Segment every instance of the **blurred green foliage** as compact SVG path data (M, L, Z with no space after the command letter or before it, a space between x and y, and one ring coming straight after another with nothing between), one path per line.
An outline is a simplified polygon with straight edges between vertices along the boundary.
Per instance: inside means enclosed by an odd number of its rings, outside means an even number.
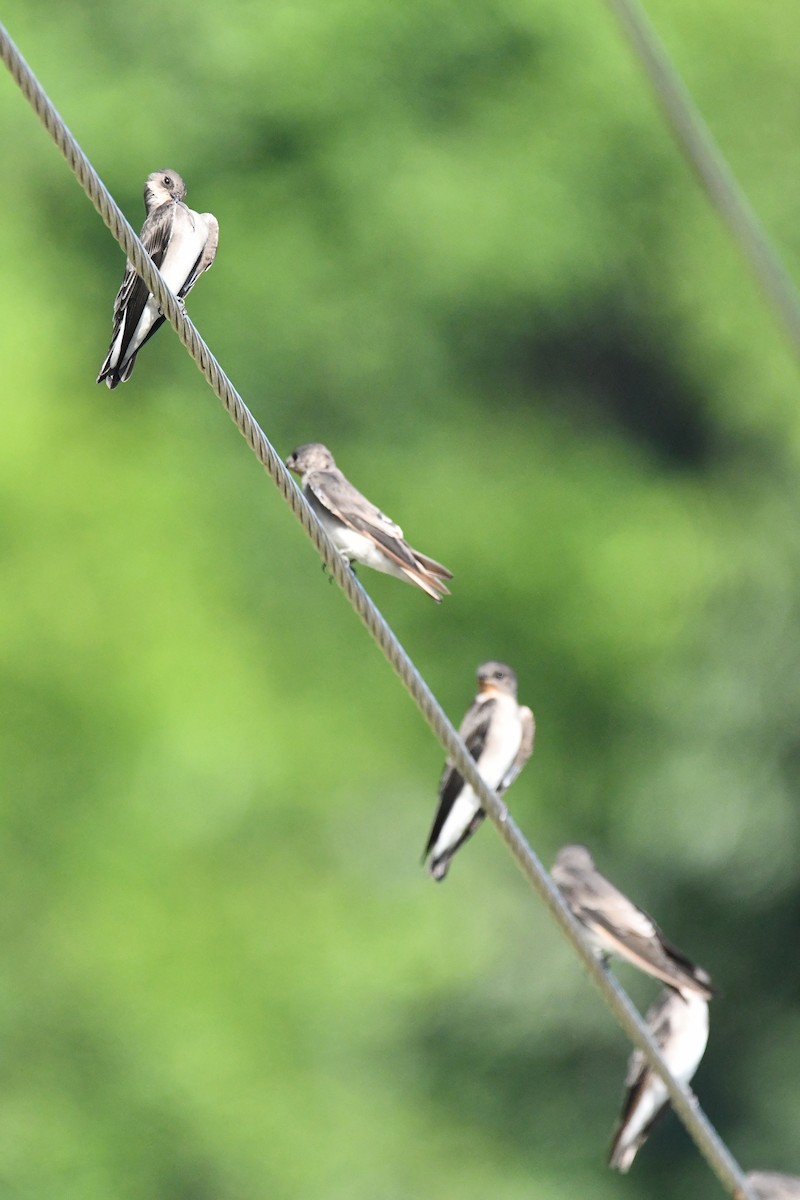
M696 1091L742 1164L797 1171L800 696L797 371L751 279L667 135L639 73L602 4L331 0L70 4L9 0L3 20L137 229L145 175L167 165L186 176L191 206L216 213L222 230L218 261L190 298L192 316L282 454L306 440L326 441L351 480L455 573L452 596L438 609L417 591L365 570L360 576L457 722L473 694L473 668L487 656L510 660L539 722L537 753L510 795L513 811L546 863L565 840L590 842L600 865L722 986ZM442 761L437 746L168 328L145 348L130 382L111 394L93 383L108 342L123 258L8 77L3 78L0 128L5 153L3 339L6 410L0 449L0 804L3 808L0 1011L0 1191L11 1200L408 1200L553 1200L709 1196L717 1188L674 1117L664 1120L625 1181L605 1170L604 1155L621 1099L627 1046L489 828L460 854L444 887L434 887L419 866ZM653 0L649 12L790 270L798 270L797 5ZM638 1002L650 1001L650 984L625 974Z

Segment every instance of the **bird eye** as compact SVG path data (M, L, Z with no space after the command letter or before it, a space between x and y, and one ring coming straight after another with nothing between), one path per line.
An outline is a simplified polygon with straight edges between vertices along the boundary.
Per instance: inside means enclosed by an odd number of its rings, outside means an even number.
M170 176L165 176L163 181L165 186L170 189L173 185L173 182Z

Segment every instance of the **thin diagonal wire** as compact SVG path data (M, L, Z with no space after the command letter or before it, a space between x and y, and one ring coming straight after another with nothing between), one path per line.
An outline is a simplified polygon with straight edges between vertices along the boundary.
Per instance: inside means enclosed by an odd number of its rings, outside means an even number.
M769 239L759 219L733 174L694 101L664 49L656 32L637 0L606 0L606 4L615 16L649 82L668 125L712 203L725 223L778 317L795 356L800 360L800 295Z
M173 328L317 549L324 562L410 695L447 755L476 792L484 808L527 880L534 888L581 959L589 975L630 1040L643 1051L646 1059L665 1081L673 1106L709 1165L727 1191L746 1200L754 1200L743 1173L689 1090L673 1078L642 1018L614 977L600 964L551 879L509 815L504 803L488 788L460 737L403 647L333 545L252 414L165 283L130 226L8 34L0 22L0 56L70 166L90 200L153 294Z

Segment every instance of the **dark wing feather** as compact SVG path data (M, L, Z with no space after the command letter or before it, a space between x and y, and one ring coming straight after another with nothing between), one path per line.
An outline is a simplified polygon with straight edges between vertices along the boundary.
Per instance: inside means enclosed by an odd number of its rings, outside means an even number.
M421 571L421 561L416 551L406 543L400 529L399 534L390 532L390 526L396 530L400 528L378 511L381 519L381 524L374 524L370 521L361 522L357 517L353 522L353 528L365 533L374 538L386 555L395 560L401 567L408 568L415 576ZM442 568L437 572L432 572L435 578L441 576ZM452 574L447 573L444 577L452 578ZM442 584L442 589L446 594L447 590Z
M596 870L581 876L573 893L583 918L589 923L600 927L617 940L638 940L647 941L658 936L658 930L651 918Z
M141 316L150 294L149 288L129 263L115 301L112 346L124 319L126 331L120 355L121 361ZM141 230L140 239L155 265L160 268L171 236L174 206L171 202L166 202L149 215ZM150 330L150 337L154 333L157 325ZM162 318L158 325L164 322Z
M712 986L710 974L689 959L665 938L658 928L658 934L661 945L668 959L684 972L699 986L698 990L704 989L708 998L718 994L717 990Z
M613 1137L608 1160L611 1166L622 1168L619 1156L620 1146L629 1121L651 1079L651 1070L642 1051L637 1048L632 1053L629 1060L625 1081L626 1093L620 1117ZM646 1023L659 1049L663 1050L672 1032L673 1008L679 993L668 987L649 1008L646 1015ZM642 1145L668 1106L666 1099L640 1133L635 1142L636 1150Z
M582 910L586 924L603 930L619 954L652 975L671 985L678 981L691 986L709 999L714 993L709 977L703 969L698 967L666 941L657 925L643 911L631 906L630 920L626 923L604 913L587 907Z
M673 1020L672 1012L675 999L680 994L668 986L650 1007L647 1011L645 1018L648 1028L660 1050L663 1050L672 1032ZM650 1069L642 1051L637 1048L632 1051L629 1061L625 1081L625 1087L633 1089L644 1073Z
M623 1138L627 1131L628 1122L640 1100L643 1092L650 1082L648 1070L644 1070L626 1095L622 1112L612 1140L608 1161L610 1166L625 1171L629 1168L623 1165L620 1149ZM649 1121L640 1131L632 1146L634 1155L647 1139L655 1126L667 1110L669 1103L666 1098L662 1105L658 1108Z
M434 879L438 881L444 879L449 868L449 863L458 851L473 835L483 822L486 815L484 809L478 809L472 819L459 838L435 859L431 860L429 870ZM423 864L427 856L427 852L422 858Z
M405 542L402 529L362 495L337 468L312 471L304 479L304 489L346 527L371 539L390 560L413 582L438 602L450 592L441 580L452 577L452 573L440 564L419 554Z
M433 559L415 550L413 552L419 564L428 572L433 575L443 579L453 579L453 573L447 568Z
M651 933L643 924L641 928L617 918L617 913L608 913L588 903L581 906L581 913L587 922L605 932L612 940L638 954L645 948L650 945L657 936L657 930L653 924Z
M348 528L372 537L387 554L401 566L417 571L420 566L404 541L402 529L368 500L336 469L315 471L306 478L305 484L323 505Z
M459 729L459 733L473 759L478 761L484 748L493 711L495 707L495 701L491 699L480 703L476 701L469 709ZM462 789L464 783L463 778L455 766L447 762L442 777L439 789L439 802L422 861L428 856L438 837L450 812Z

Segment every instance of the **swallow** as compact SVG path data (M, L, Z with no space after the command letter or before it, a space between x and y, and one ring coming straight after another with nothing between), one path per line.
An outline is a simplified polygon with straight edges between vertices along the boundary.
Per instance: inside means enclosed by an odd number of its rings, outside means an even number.
M792 1176L774 1172L753 1171L748 1173L746 1177L752 1191L757 1200L800 1200L800 1176Z
M700 1063L708 1040L709 1022L707 1000L696 991L667 987L646 1014L646 1023L672 1075L684 1085L688 1085ZM609 1166L626 1174L655 1123L668 1104L668 1091L665 1083L649 1065L642 1051L637 1048L631 1053L625 1083L628 1089L619 1122L613 1137L609 1157Z
M648 974L674 987L694 990L707 999L714 995L710 977L703 969L695 965L666 940L654 921L620 892L596 869L590 851L583 845L567 845L560 850L551 872L553 880L576 919L582 924L597 953L602 957L613 955L626 960Z
M510 666L491 660L477 669L477 693L459 728L459 733L487 785L500 797L512 784L534 751L535 723L532 710L517 703L517 678ZM423 856L423 862L429 859L428 872L439 882L446 876L452 856L472 835L484 819L485 813L476 794L449 760L445 766L439 787L438 806Z
M439 563L415 550L405 541L402 529L364 497L348 480L337 466L330 451L320 443L309 443L297 447L284 462L287 467L300 476L303 494L333 543L349 564L357 562L415 585L438 602L450 592L443 580L452 578L452 573Z
M201 273L210 268L217 252L219 229L217 219L210 213L198 214L182 202L187 192L184 181L176 171L165 169L150 174L145 182L144 199L147 215L139 237L168 286L181 302L188 295ZM160 327L165 319L156 300L129 262L114 304L112 341L97 378L111 389L130 378L138 352Z

